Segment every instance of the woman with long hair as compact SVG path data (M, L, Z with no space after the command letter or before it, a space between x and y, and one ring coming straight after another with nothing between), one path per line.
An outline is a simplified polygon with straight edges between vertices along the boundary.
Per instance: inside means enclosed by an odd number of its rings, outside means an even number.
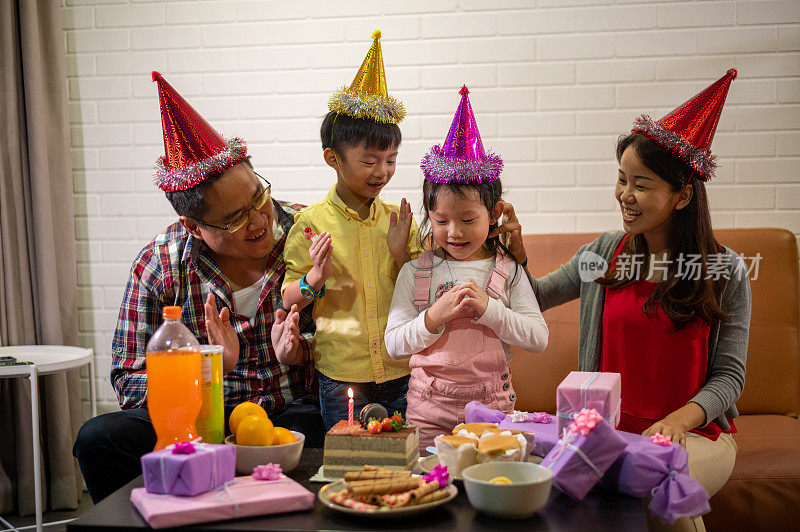
M619 163L614 194L620 210L624 232L608 232L581 248L570 261L543 278L530 280L542 311L580 297L579 370L619 372L622 376L621 430L648 435L661 433L688 449L690 472L712 496L724 485L733 470L737 448L730 434L736 431L733 419L738 415L735 403L743 391L750 316L750 290L745 263L735 252L720 245L712 231L705 182L713 176L714 158L708 151L730 83L737 73L732 69L720 80L657 122L640 116L631 133L618 139L616 154ZM604 275L591 279L580 265L599 256L609 265ZM520 262L527 261L518 236L510 247Z

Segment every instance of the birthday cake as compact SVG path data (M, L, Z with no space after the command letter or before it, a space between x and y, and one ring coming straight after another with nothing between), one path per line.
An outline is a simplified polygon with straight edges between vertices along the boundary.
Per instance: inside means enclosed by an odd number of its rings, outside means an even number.
M386 416L386 410L379 405L367 405L352 425L346 420L340 421L329 430L325 437L323 460L323 475L329 478L341 478L348 471L352 471L366 465L375 466L392 470L406 470L414 467L419 457L419 436L417 427L405 425L399 415L395 418L398 422L393 423Z

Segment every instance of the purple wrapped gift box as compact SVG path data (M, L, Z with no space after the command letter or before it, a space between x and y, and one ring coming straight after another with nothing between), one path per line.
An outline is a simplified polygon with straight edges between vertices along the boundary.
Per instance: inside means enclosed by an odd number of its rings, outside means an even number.
M581 411L570 426L564 430L557 444L544 458L540 465L550 468L553 473L553 481L560 490L576 500L582 500L593 486L597 483L626 447L627 443L600 415L597 411L587 409ZM587 418L588 428L581 430L582 426L575 427L583 415Z
M236 449L233 445L194 444L195 452L188 454L174 454L172 448L168 448L143 455L141 459L145 488L147 492L155 494L166 494L182 496L192 496L209 491L233 479L235 475Z
M627 441L627 447L623 453L605 474L601 482L603 486L632 496L641 497L653 495L649 507L650 511L666 522L672 523L681 516L696 517L710 511L708 492L688 473L688 453L683 447L675 443L665 446L654 444L650 437L620 431L619 434Z
M596 409L614 429L618 426L620 420L621 392L621 377L620 373L600 372L589 372L571 371L556 389L556 404L557 432L559 436L569 424L574 414L582 409Z

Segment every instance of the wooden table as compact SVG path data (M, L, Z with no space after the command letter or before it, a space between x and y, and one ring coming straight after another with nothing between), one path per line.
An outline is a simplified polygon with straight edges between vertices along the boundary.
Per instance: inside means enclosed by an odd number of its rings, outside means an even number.
M461 483L457 483L459 494L453 501L422 514L395 520L355 517L333 511L317 501L312 511L247 518L195 525L184 529L197 531L214 530L246 531L251 530L445 530L495 531L584 530L646 531L644 506L639 499L596 488L581 502L574 501L554 488L546 507L533 517L519 520L499 520L478 512L469 503ZM77 520L67 525L67 531L134 530L149 527L130 501L131 490L143 486L142 477L138 477L85 513ZM307 480L317 471L322 461L322 449L304 449L300 465L288 475L316 494L324 483L311 483Z

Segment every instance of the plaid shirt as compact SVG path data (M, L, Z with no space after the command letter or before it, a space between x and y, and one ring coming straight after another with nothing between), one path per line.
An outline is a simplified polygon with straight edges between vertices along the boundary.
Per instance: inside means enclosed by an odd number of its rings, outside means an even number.
M202 343L209 341L204 318L204 303L209 291L214 293L218 308L227 307L233 310L232 293L226 280L210 256L204 243L193 238L179 223L175 223L153 239L139 254L133 264L121 306L112 346L111 380L122 408L143 407L146 403L146 344L162 321L162 307L172 305L182 307L182 321ZM239 337L240 355L236 367L224 377L225 407L229 409L244 401L260 403L270 415L281 412L289 403L301 398L315 400L316 388L313 362L297 366L286 366L277 361L270 338L275 311L283 306L280 290L285 270L283 251L289 228L294 224L294 215L303 206L273 200L276 226L275 243L267 259L265 279L256 313L252 319L231 312L231 322ZM315 330L310 305L300 315L301 346L306 361L311 361L310 353Z

